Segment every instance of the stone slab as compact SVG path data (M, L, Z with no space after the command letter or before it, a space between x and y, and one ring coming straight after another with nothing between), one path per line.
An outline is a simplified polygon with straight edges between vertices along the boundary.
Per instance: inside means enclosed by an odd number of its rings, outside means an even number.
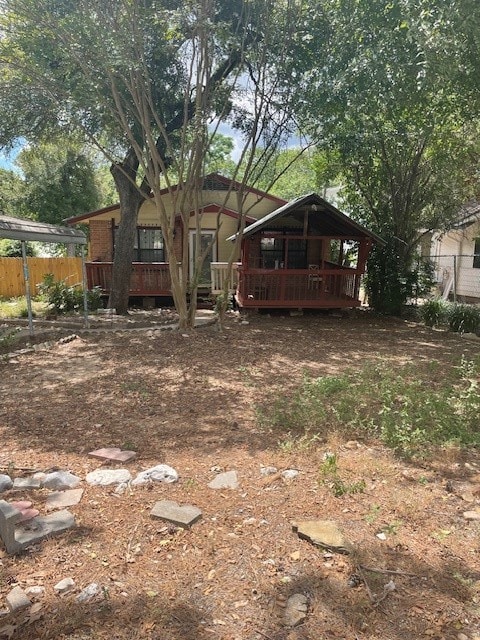
M32 604L30 600L24 590L21 587L17 586L10 591L6 597L6 603L9 611L13 613L30 606Z
M42 486L52 490L60 491L75 488L80 483L81 479L68 471L56 471L50 473L43 479Z
M68 489L70 490L54 492L48 495L46 502L46 510L61 509L78 504L82 497L84 489Z
M303 622L307 616L308 608L308 599L304 594L296 593L288 598L286 605L284 616L284 625L290 627L295 627Z
M119 448L113 447L108 448L102 448L88 453L89 456L107 461L109 461L125 463L135 458L137 454L133 451L126 450L122 450Z
M292 523L293 529L297 532L299 537L307 540L313 544L327 549L341 553L350 553L351 549L351 545L345 539L338 527L333 521L325 520L314 520L312 521L301 521Z
M37 516L30 520L27 525L17 529L16 526L22 520L22 512L14 507L6 501L0 500L0 536L5 546L7 553L12 554L19 553L31 544L39 542L47 537L61 533L75 525L75 520L73 515L67 510L60 511L46 516Z
M156 502L150 514L152 517L164 520L181 527L185 528L189 527L199 520L202 516L201 510L194 506L189 504L181 505L173 501L167 500Z
M239 486L237 472L235 471L230 471L219 474L215 477L209 484L208 482L208 487L214 489L237 489Z
M24 490L39 489L41 486L41 482L38 478L28 477L16 477L13 482L13 490Z

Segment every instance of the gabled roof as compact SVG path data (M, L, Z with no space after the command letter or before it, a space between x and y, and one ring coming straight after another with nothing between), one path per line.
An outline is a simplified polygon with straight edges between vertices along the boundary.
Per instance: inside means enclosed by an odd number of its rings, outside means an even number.
M81 231L70 228L38 222L26 219L16 218L4 215L0 215L0 237L10 239L24 241L35 241L51 243L61 243L87 245L87 240L85 234Z
M344 237L367 236L380 244L385 244L384 240L379 236L353 220L315 193L310 193L290 201L246 228L243 233L243 237L248 237L260 230L267 228L275 221L290 214L294 214L298 211L303 210L308 206L312 212L322 213L322 217L321 222L328 227L328 232L320 234ZM238 234L235 234L227 239L234 240Z
M241 187L241 183L235 180L232 180L217 173L212 173L205 176L203 180L203 190L208 191L226 191L231 187L231 191L238 191ZM119 210L120 204L116 203L106 207L72 217L67 218L63 221L70 225L76 224L103 214ZM258 196L262 199L268 199L281 205L285 203L285 200L268 193L252 187L246 187L248 192ZM181 188L181 183L168 188L161 189L161 195L165 195L180 188Z

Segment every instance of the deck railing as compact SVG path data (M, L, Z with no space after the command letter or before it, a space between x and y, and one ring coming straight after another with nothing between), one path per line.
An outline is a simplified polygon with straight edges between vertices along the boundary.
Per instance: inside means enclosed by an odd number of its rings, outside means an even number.
M168 263L132 263L132 270L130 282L130 295L134 296L145 295L171 295L171 283ZM100 287L104 294L109 293L111 288L113 262L86 262L87 278L89 288L96 286Z
M238 299L241 305L247 307L347 307L359 305L358 295L360 280L360 274L351 269L299 270L279 269L275 270L245 269L239 267Z
M211 276L211 293L217 295L221 293L224 290L225 282L228 276L228 262L210 262ZM239 263L233 263L231 267L229 290L235 290L238 282L238 270Z
M319 307L330 308L359 306L358 296L361 275L355 270L346 268L309 270L305 269L245 269L235 262L232 266L231 281L231 290L236 289L239 302L244 307ZM130 296L171 296L171 283L168 263L133 263L130 285ZM88 287L99 286L104 294L110 293L112 278L112 262L90 262L86 264ZM211 292L218 295L223 289L228 273L228 263L211 262Z

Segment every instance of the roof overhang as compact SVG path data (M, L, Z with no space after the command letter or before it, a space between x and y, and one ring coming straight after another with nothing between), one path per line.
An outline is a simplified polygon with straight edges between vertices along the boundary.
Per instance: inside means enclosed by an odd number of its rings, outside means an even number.
M60 243L86 245L88 240L83 232L67 227L60 226L24 219L0 215L0 238L4 238L23 241L34 241L50 243Z
M204 182L211 181L215 181L223 185L225 191L231 190L233 192L238 191L243 188L248 193L255 195L259 200L266 199L279 205L283 205L287 202L283 199L253 187L244 186L239 182L223 176L217 173L211 173L203 177ZM65 224L73 225L82 222L86 223L91 219L106 213L112 212L116 212L120 210L120 204L117 203L112 205L93 211L64 219ZM183 185L181 183L167 188L163 188L160 192L161 196L173 193L181 189ZM153 194L149 194L148 198L153 199ZM203 189L202 190L207 191L210 189Z
M260 219L245 229L243 233L243 237L248 237L263 229L265 229L281 218L307 209L313 213L318 214L324 214L326 220L332 228L335 228L335 232L324 234L335 236L348 238L349 235L353 237L363 236L371 238L374 242L384 245L385 241L379 236L353 220L315 193L311 193L295 199L287 203L266 216ZM234 241L238 234L235 234L226 239Z

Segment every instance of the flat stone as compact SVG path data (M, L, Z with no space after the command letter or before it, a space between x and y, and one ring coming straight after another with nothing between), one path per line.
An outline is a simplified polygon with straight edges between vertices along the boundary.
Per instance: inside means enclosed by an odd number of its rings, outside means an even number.
M39 479L32 477L18 477L14 479L13 486L13 490L22 490L39 489L41 486L41 482Z
M308 609L308 599L304 594L296 593L288 598L284 614L284 625L290 627L295 627L304 621L307 615Z
M61 491L55 492L48 495L46 502L46 509L49 510L63 508L75 505L79 503L82 497L84 489L69 489L71 490Z
M164 520L181 527L185 528L189 527L199 520L202 516L201 510L194 506L189 504L181 505L173 501L168 500L164 500L156 503L150 513L152 517Z
M132 485L139 485L151 482L173 483L178 481L178 472L173 468L165 464L160 464L139 473L136 478L132 481Z
M32 519L28 524L28 528L19 529L15 534L15 539L22 549L26 548L29 544L37 543L44 539L54 535L57 535L75 526L75 519L73 514L67 510L63 510L44 516L38 516Z
M41 586L30 586L25 589L26 594L30 596L36 597L36 598L44 596L45 592L45 587Z
M80 592L76 597L76 601L80 603L87 602L93 599L100 591L100 586L96 583L91 583Z
M75 584L74 580L73 579L69 577L64 579L57 583L54 587L55 592L60 595L66 593L74 588Z
M480 512L475 510L470 510L472 511L467 511L463 513L463 517L467 520L474 521L480 520Z
M323 520L315 520L313 521L300 521L292 524L294 530L297 531L299 537L308 541L315 545L341 553L349 553L351 550L351 545L345 540L343 535L337 526L333 521Z
M277 468L273 466L263 466L260 468L260 472L262 476L267 476L275 474L279 471Z
M69 489L73 489L80 483L81 479L73 474L67 471L54 471L56 472L49 473L43 481L42 486L50 489L59 491Z
M131 481L131 473L126 469L109 470L105 469L99 469L87 474L86 480L89 485L94 485L107 486Z
M47 537L60 533L76 524L73 515L67 511L62 511L52 515L43 517L39 516L32 517L31 511L28 507L23 510L15 508L15 506L5 501L0 500L0 536L5 546L7 553L12 554L18 553L31 544L42 540ZM28 516L29 522L21 528L16 528L18 524L25 520L25 511L29 511ZM18 504L29 504L28 502Z
M235 471L230 471L219 474L215 477L209 484L208 482L208 487L214 489L237 489L239 486L237 472Z
M0 493L7 490L11 489L13 486L13 482L9 476L5 474L0 474Z
M38 516L40 512L36 509L32 508L29 508L21 510L21 517L18 521L18 524L27 522Z
M21 587L17 586L10 591L6 597L6 603L9 611L13 613L30 606L32 604L30 600L24 590Z
M295 469L288 469L283 471L281 475L283 479L288 480L292 480L296 478L299 474L299 471Z
M92 457L109 461L125 463L135 458L137 454L133 451L126 450L122 450L119 448L113 447L108 448L103 448L93 451L89 452L88 455Z

